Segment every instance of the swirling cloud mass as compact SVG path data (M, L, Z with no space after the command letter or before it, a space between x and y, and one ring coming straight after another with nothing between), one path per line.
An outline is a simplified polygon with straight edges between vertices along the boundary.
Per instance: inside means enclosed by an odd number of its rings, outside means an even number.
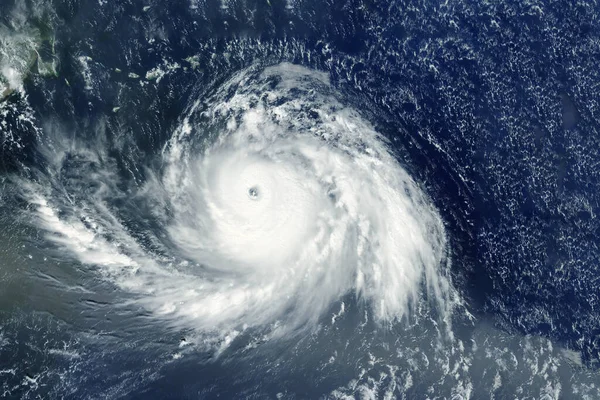
M333 303L352 292L370 309L375 320L389 323L406 317L414 306L423 300L442 310L447 307L450 285L445 275L446 243L443 223L425 194L398 162L385 140L358 112L338 102L326 75L289 64L282 64L261 70L249 68L192 104L162 152L162 169L152 171L151 177L135 195L150 207L165 232L159 238L168 257L156 257L129 234L124 223L101 204L108 193L94 196L95 220L96 225L58 216L52 201L37 192L34 201L52 238L86 263L98 265L106 278L123 289L136 294L134 301L166 320L206 332L267 326L282 334L315 325Z

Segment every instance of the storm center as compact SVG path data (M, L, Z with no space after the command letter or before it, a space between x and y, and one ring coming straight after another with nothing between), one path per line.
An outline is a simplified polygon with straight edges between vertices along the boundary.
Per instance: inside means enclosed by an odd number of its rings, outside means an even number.
M257 187L252 187L248 190L248 194L250 198L254 200L258 199L259 192Z

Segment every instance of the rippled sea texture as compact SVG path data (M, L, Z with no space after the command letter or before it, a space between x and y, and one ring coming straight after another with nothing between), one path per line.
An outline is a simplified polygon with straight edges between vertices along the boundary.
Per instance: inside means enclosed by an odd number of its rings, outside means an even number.
M599 96L600 26L597 4L541 1L470 4L466 2L272 1L37 1L0 3L0 398L458 398L599 398L598 239Z

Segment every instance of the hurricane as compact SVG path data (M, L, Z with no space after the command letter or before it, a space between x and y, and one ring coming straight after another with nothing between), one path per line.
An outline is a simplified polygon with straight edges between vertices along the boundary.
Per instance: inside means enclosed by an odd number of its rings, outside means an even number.
M443 320L449 310L450 284L445 272L448 262L443 222L420 186L399 163L386 141L358 111L339 102L326 74L287 63L265 68L252 67L240 72L190 106L162 150L158 169L148 165L148 182L129 193L147 214L129 212L128 218L150 219L157 228L132 237L124 220L109 208L107 199L123 196L112 181L114 174L90 148L70 149L54 160L64 173L69 159L78 158L94 165L94 173L69 177L70 187L59 179L52 181L62 195L45 196L26 184L48 238L119 287L137 295L135 301L163 320L207 332L235 332L249 328L269 327L275 336L314 327L334 302L351 293L371 310L374 320L384 324L408 318L419 303L427 303ZM81 204L70 203L70 191L88 185L97 187ZM152 249L148 237L156 244Z
M0 398L239 399L600 399L600 247L600 178L599 81L600 12L593 0L517 2L314 0L0 0Z

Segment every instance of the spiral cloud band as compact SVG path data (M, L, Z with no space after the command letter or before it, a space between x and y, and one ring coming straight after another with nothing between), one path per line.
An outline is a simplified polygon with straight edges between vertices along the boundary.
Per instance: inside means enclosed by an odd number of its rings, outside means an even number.
M402 318L425 296L431 304L444 308L450 286L442 271L445 262L446 241L442 221L426 196L393 156L387 142L354 110L342 105L325 75L288 63L260 70L254 67L241 72L216 90L194 103L162 151L162 167L136 195L147 203L166 234L159 237L168 257L156 257L129 234L122 221L102 206L103 196L110 196L108 188L90 200L98 212L90 217L96 224L58 218L51 201L38 194L34 201L52 238L88 264L96 264L109 280L135 295L135 300L160 317L205 331L217 331L266 326L275 327L282 332L314 325L335 302L351 292L372 311L374 320L391 322Z

